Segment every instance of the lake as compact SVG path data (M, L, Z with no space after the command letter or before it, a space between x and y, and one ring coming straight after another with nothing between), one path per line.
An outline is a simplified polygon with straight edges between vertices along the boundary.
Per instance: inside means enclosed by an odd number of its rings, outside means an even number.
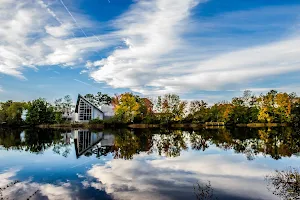
M299 171L300 163L300 133L290 127L271 129L231 129L171 130L151 130L147 129L131 130L112 130L96 131L88 130L6 129L0 129L0 199L125 199L142 200L167 199L229 199L233 200L254 199L299 199L299 187L290 186L291 181L287 181L284 177L285 173ZM284 172L275 172L280 169Z

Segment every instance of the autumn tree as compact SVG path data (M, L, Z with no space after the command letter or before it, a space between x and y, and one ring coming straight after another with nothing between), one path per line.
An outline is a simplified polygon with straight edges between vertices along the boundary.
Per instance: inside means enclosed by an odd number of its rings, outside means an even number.
M125 123L132 122L137 115L140 114L140 103L138 102L138 98L131 93L123 93L125 94L121 94L118 98L118 101L114 101L115 105L115 116L120 120Z
M280 122L291 122L291 115L292 103L290 98L288 94L286 93L277 93L275 99L276 107L275 112L276 116L278 116L279 123Z

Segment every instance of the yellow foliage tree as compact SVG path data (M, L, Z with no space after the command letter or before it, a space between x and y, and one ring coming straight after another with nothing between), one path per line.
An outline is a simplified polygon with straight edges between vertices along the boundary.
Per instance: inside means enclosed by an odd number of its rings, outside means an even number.
M292 103L290 99L288 94L286 93L278 93L275 98L276 107L277 107L275 111L277 115L278 115L281 122L290 122L291 118L291 111Z
M140 105L137 101L137 99L133 94L129 93L123 93L125 94L121 94L119 99L116 105L115 106L115 115L123 122L127 123L131 121L133 121L134 117L136 117L139 113Z

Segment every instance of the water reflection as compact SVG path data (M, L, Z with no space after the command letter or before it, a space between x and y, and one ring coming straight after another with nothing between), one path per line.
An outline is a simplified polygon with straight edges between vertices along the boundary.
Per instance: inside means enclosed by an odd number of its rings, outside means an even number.
M29 189L25 196L29 196L38 191L34 196L38 199L45 195L48 199L54 198L75 199L89 199L93 198L106 199L196 199L193 186L199 183L204 184L210 182L214 197L221 199L276 199L276 196L269 192L264 177L272 171L288 166L300 166L299 153L300 137L296 131L291 128L280 128L276 129L228 129L178 130L128 130L106 130L102 131L80 130L50 130L40 129L18 130L0 130L0 158L6 161L0 163L4 170L0 170L0 188L16 179L22 181L16 184L17 191ZM13 195L10 190L6 190L2 193L7 196Z
M291 169L283 170L281 171L277 170L272 174L266 176L266 182L267 180L269 190L274 194L282 199L291 200L295 200L300 198L300 170L297 168L289 168Z
M95 154L98 159L102 156L106 156L109 152L112 152L112 148L114 145L114 135L110 134L104 134L103 132L99 132L95 133L88 130L75 130L74 133L74 141L75 145L76 157L78 158L83 155L86 156L90 156L94 154Z
M287 128L271 129L235 129L231 130L223 129L210 130L205 129L196 131L166 130L131 130L127 129L119 130L111 130L96 132L85 130L70 130L66 131L49 129L29 129L24 131L11 129L0 130L0 144L2 149L26 151L39 154L52 147L54 153L67 157L71 151L72 141L74 140L77 159L81 156L90 156L94 154L98 157L104 156L111 152L116 159L132 159L133 155L143 152L151 153L156 152L159 156L175 157L180 156L181 152L187 150L189 144L191 149L200 151L204 151L214 145L223 150L233 150L237 153L241 153L245 155L248 160L253 160L258 155L271 156L275 161L284 157L298 156L300 149L300 134L291 128Z

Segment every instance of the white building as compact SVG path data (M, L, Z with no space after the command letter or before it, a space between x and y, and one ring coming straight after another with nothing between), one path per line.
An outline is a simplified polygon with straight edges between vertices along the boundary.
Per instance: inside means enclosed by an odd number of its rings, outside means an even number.
M104 118L104 112L99 108L85 98L79 94L78 97L75 110L75 115L74 117L76 122L88 122L91 120L95 119L99 119L103 120Z

